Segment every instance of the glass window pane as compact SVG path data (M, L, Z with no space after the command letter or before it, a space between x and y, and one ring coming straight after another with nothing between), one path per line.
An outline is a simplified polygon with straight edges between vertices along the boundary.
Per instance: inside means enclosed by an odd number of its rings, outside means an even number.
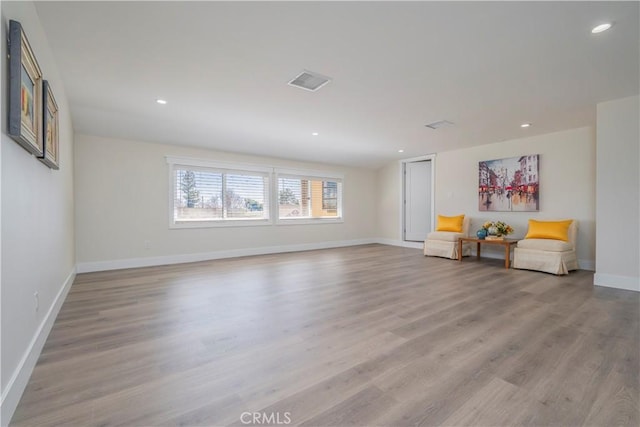
M220 221L236 219L269 219L269 203L268 198L269 178L261 175L244 175L240 173L230 174L213 171L204 171L200 169L176 169L174 177L175 181L174 210L174 221L178 222L201 221Z
M265 198L265 178L260 176L244 175L234 175L228 174L226 177L226 186L224 196L226 213L228 218L263 218L268 217L268 204Z
M190 170L177 170L175 175L176 181L176 195L174 201L174 219L177 221L202 221L220 219L223 217L221 201L222 191L222 174Z
M278 178L278 205L280 218L304 218L309 216L309 180L290 178Z
M309 179L289 177L285 178L278 178L279 206L279 219L285 219L308 218L338 218L340 215L340 189L341 183L329 180L325 181L321 179Z
M337 216L338 200L338 183L331 181L323 181L323 188L322 205L322 209L326 212L323 212L325 216Z

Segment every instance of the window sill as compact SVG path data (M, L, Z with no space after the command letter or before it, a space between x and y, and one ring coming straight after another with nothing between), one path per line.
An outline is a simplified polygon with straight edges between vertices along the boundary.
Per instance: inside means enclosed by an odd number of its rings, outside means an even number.
M204 221L186 221L172 222L168 225L170 229L181 229L204 228L213 228L236 227L244 227L267 226L273 225L273 221L261 219L260 220L248 219L236 219L234 220Z
M344 223L343 218L305 218L303 219L283 219L277 220L276 225L306 225L329 224L335 224Z

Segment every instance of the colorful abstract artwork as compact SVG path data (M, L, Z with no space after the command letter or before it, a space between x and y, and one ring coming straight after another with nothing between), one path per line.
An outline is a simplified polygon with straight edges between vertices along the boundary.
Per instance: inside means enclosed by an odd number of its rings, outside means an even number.
M539 156L538 154L484 161L479 162L478 205L480 211L520 211L524 212L539 211Z

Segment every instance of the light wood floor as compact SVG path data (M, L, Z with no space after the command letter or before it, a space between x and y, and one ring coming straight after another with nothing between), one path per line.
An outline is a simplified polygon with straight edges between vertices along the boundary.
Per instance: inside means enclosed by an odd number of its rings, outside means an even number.
M486 259L460 262L423 256L419 250L377 245L78 275L59 315L12 422L16 425L141 426L170 425L242 425L242 412L258 412L297 425L330 426L359 425L363 426L456 425L506 426L519 425L592 426L639 425L639 293L592 287L593 274L582 270L563 277L503 268L503 261Z

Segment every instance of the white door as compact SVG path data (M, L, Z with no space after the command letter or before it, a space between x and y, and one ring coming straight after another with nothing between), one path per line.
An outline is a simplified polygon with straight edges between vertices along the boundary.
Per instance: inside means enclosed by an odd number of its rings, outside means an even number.
M431 171L432 165L430 159L425 161L409 162L405 163L404 196L404 241L410 241L423 242L428 234L431 230L431 191L432 187L431 178Z

